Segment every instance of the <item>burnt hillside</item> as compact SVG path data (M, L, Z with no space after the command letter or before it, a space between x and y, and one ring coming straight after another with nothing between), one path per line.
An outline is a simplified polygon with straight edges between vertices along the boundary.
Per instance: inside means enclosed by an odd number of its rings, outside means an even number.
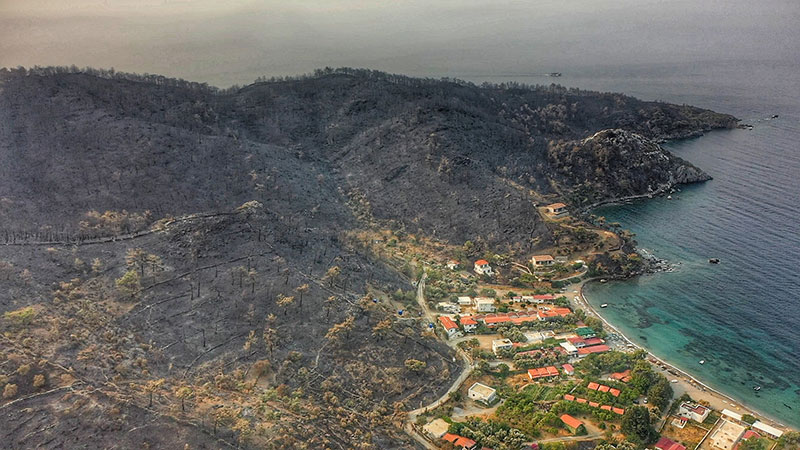
M265 81L226 90L160 77L52 68L0 72L0 243L0 314L0 382L15 386L0 404L15 414L0 414L0 438L14 447L73 447L76 441L127 448L163 445L165 432L195 449L242 445L292 448L302 444L330 448L413 446L397 426L406 411L427 403L444 393L460 371L451 349L427 332L427 323L414 319L413 269L375 254L352 233L376 227L410 231L457 245L477 239L499 251L525 253L551 245L552 236L535 209L535 203L563 197L578 205L617 196L645 193L659 185L704 180L705 173L663 150L656 142L735 125L734 117L686 106L643 102L621 95L568 90L560 87L478 86L450 80L422 80L363 70L325 70L297 79ZM44 421L53 427L32 433ZM398 318L398 307L411 313ZM405 296L385 296L400 289Z

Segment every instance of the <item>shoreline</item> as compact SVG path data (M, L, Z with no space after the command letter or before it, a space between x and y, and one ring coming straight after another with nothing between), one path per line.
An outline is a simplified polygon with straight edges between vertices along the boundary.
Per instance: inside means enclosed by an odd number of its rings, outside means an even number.
M617 327L612 324L596 310L586 298L584 288L588 283L596 281L596 279L589 279L567 287L567 288L577 292L582 304L575 305L582 308L588 313L600 319L607 328L620 336L626 344L630 344L636 349L644 350L650 359L655 360L654 369L664 374L667 378L678 379L678 385L696 401L703 400L708 401L712 408L720 411L725 408L731 409L743 414L748 413L757 417L767 424L786 430L795 430L795 428L784 423L772 416L767 414L704 383L696 377L684 370L655 355L647 348L633 341ZM673 370L677 375L668 372Z

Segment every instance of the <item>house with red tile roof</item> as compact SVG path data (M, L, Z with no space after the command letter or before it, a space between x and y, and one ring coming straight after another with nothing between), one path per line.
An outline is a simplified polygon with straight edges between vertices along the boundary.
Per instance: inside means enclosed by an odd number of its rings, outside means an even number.
M564 397L564 399L570 401L574 401L575 399L576 398L572 395L570 394L565 394Z
M546 366L548 367L537 368L528 370L528 375L531 380L535 380L535 379L551 377L559 375L558 369L554 366Z
M609 405L602 405L601 407L600 405L600 409L604 410L611 411L612 407Z
M618 389L614 388L610 388L608 392L613 396L615 397L619 397L619 396L621 393L622 392Z
M599 403L591 401L588 402L589 406L594 407L596 408L600 406Z
M467 316L468 317L463 317L459 318L459 322L463 327L465 332L473 332L477 328L478 324L476 320L471 317Z
M493 275L493 271L488 261L483 259L477 260L474 264L474 270L477 274L482 275L486 275L491 276Z
M588 403L588 400L583 398L578 398L575 400L579 403L585 404Z
M605 385L600 385L597 390L600 392L608 392L610 388L610 387Z
M470 450L475 448L477 443L475 441L462 436L450 433L446 433L442 438L444 440L453 444L457 448Z
M596 390L598 389L600 385L598 383L594 382L590 382L587 387L590 390Z
M620 381L626 383L630 381L630 376L631 370L629 369L622 372L618 372L612 373L609 377L610 380Z
M742 442L751 438L755 438L756 439L761 438L760 434L753 430L747 430L742 437L740 441L736 445L733 449L734 450L738 450L741 443Z
M565 374L569 375L573 375L574 373L574 367L570 364L564 364L563 363L562 368Z
M595 345L597 346L586 347L578 349L578 353L579 357L584 357L590 354L596 353L600 353L609 351L611 349L606 345Z
M560 418L561 420L573 433L577 431L578 428L584 425L581 421L575 418L568 414L563 414Z
M686 447L671 440L670 438L663 437L655 444L654 448L658 450L686 450Z
M438 320L446 332L449 338L451 338L457 335L459 331L458 325L449 317L445 316L439 316Z

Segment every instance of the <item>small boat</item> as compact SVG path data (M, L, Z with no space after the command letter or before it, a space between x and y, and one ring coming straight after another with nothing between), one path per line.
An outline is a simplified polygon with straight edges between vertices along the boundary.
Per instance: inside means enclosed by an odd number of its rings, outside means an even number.
M668 195L667 198L668 200L672 200L673 196L672 198L672 195Z
M756 386L752 389L754 389L754 391L759 391L761 390L761 386Z
M773 119L775 119L779 117L779 115L777 114L775 114L770 117Z
M602 304L600 306L601 308L605 308L609 305L606 303Z
M709 263L714 264L718 264L720 263L720 259L718 258L711 258L710 260L709 258Z
M608 280L606 279L602 279L601 278L600 283L607 283Z
M699 363L700 364L702 365L705 364L705 360L700 360Z

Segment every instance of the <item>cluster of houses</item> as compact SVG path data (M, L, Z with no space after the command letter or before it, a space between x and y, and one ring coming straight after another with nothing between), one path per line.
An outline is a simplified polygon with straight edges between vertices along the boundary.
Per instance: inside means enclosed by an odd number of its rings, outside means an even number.
M596 391L601 392L609 392L612 396L617 397L620 395L621 391L618 389L596 383L597 382L591 382L587 385L587 389Z
M475 331L479 324L492 328L502 324L509 324L520 325L531 322L551 320L555 318L562 318L572 314L572 309L564 307L555 307L551 308L544 308L533 310L505 313L495 313L479 314L471 316L464 316L457 319L463 328L464 332L470 333ZM448 336L449 337L455 337L460 332L458 324L451 318L446 316L440 316L438 320ZM482 307L481 297L478 297L475 304L478 311L489 309ZM490 307L494 308L493 300Z
M586 399L576 397L570 394L564 394L564 400L570 401L574 401L583 404L587 404L591 407L609 411L619 415L623 415L626 411L622 408L615 407L608 405L602 405L596 402L590 401Z
M423 427L423 430L430 436L435 439L439 439L451 443L454 448L459 449L473 450L477 448L477 444L474 440L455 434L448 432L449 427L449 423L440 418L438 418Z

